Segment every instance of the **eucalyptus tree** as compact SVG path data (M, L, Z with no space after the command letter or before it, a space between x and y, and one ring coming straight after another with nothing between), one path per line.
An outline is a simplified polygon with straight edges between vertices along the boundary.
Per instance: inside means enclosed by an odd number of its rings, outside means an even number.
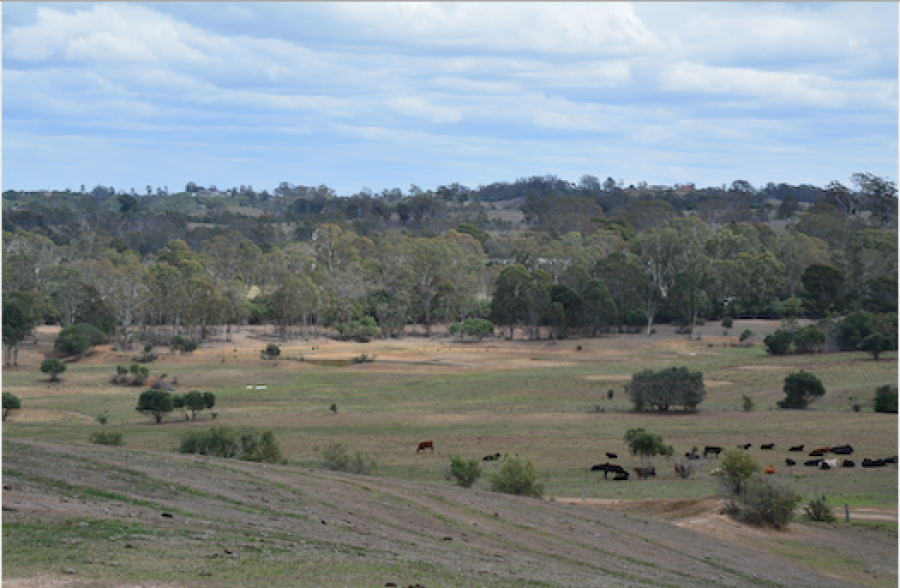
M593 266L592 275L602 281L606 286L617 308L618 316L615 322L621 327L625 322L630 311L640 303L641 287L645 280L643 272L637 262L636 255L616 252L599 261Z
M779 237L776 253L777 257L783 264L787 290L790 297L793 298L799 295L801 287L801 277L806 268L815 263L827 263L829 259L829 253L828 244L823 240L798 232L790 232Z
M647 318L647 334L650 335L651 328L663 297L671 288L678 271L679 259L682 253L682 242L676 230L669 228L649 230L639 236L635 243L635 249L639 256L639 264L646 278L641 286L641 298Z
M509 331L508 339L512 340L515 326L524 321L527 316L528 306L528 292L531 286L531 276L527 269L522 264L510 264L503 269L496 281L491 305L493 321L494 323L508 327Z

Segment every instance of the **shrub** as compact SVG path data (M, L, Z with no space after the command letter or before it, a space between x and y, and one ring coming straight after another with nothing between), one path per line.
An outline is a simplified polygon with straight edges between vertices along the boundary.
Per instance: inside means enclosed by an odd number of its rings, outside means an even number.
M330 407L330 410L335 414L339 413L338 412L338 408L336 403L332 403Z
M89 442L93 444L98 444L112 446L122 446L123 432L115 431L108 431L102 430L92 432L89 436Z
M734 328L733 327L733 321L732 317L728 316L725 316L722 320L721 324L723 328L728 329Z
M631 326L646 326L648 321L646 314L641 308L635 308L627 315L625 323Z
M764 478L758 474L754 474L747 482L743 493L735 497L726 506L726 512L734 518L743 522L759 525L771 525L778 529L786 527L793 519L795 508L802 502L802 497L787 487L768 478Z
M898 414L898 388L892 388L887 384L876 389L874 404L874 411L880 413L889 413Z
M781 408L806 409L811 402L824 395L826 392L822 383L817 377L808 372L802 370L791 374L785 378L784 387L783 389L786 395L785 399L777 402L777 405Z
M831 522L835 520L835 518L830 507L826 504L826 498L823 493L820 497L812 498L804 508L806 514L811 521L827 522Z
M793 333L788 330L779 330L763 338L767 353L774 355L784 355L788 353L793 340Z
M97 415L96 415L95 419L99 424L104 425L109 421L109 415L108 411L104 411L104 412Z
M878 361L882 352L890 350L893 348L893 340L878 333L873 333L868 335L859 343L858 348L862 351L866 352L872 355L875 361Z
M8 392L2 392L2 420L5 422L11 410L17 410L21 408L21 402L19 397Z
M635 405L635 410L641 410L646 406L653 407L662 412L676 405L681 405L684 410L691 411L696 409L700 402L705 398L706 392L702 373L698 371L692 371L685 367L672 367L657 371L646 369L632 375L632 379L625 387L625 392Z
M377 468L377 463L366 453L358 450L352 455L349 454L347 448L342 444L330 444L321 452L320 457L323 469L359 474L368 474ZM314 449L318 453L318 448Z
M263 353L265 355L273 358L278 357L281 353L279 346L273 343L269 343Z
M450 461L450 473L456 480L458 485L465 488L471 487L480 477L482 473L480 461L477 459L465 460L458 456L451 456Z
M488 477L493 491L510 494L541 498L543 494L543 485L537 482L537 474L533 464L530 460L523 460L517 456L507 460L503 465L500 470Z
M751 330L747 329L742 332L739 338L739 339L742 343L754 335L753 334Z
M40 368L43 373L49 373L51 377L51 381L59 381L58 374L65 372L68 367L57 358L50 358L42 361Z
M257 431L250 429L236 429L224 426L217 426L204 431L188 431L183 434L178 451L182 453L192 453L250 461L281 464L286 461L282 455L277 441L272 431L264 431L261 436Z
M722 475L719 480L720 490L727 496L733 497L741 495L744 491L748 481L754 473L759 473L760 467L752 458L748 452L740 449L726 450L723 455L720 468Z
M743 395L742 399L743 407L743 411L748 412L752 412L754 409L754 404L751 398L747 395Z
M92 346L103 343L106 339L103 333L98 329L92 325L87 323L79 323L64 328L60 331L54 344L55 348L68 354L81 354Z
M876 325L872 314L866 311L858 311L849 314L842 320L837 323L835 332L836 340L841 350L848 351L856 349L865 338L876 331Z

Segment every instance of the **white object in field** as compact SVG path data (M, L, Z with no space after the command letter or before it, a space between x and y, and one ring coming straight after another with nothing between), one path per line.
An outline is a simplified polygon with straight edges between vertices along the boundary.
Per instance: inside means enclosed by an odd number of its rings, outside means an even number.
M245 387L248 389L253 389L254 387L253 385L249 385Z
M260 386L259 385L255 387L257 388L255 389L265 389L268 387L264 385Z

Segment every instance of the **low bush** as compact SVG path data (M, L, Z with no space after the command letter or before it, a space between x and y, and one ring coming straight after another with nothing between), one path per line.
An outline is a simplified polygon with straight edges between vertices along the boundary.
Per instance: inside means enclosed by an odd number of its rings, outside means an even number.
M787 487L769 478L764 478L758 474L754 474L747 482L742 493L732 497L725 510L732 517L743 522L759 525L769 525L779 529L786 527L793 519L795 508L802 502L802 497Z
M831 522L835 520L835 518L830 507L826 504L826 496L822 495L820 497L812 498L804 508L804 511L811 521L825 522Z
M530 460L523 460L517 456L509 459L504 463L500 470L489 477L492 491L538 498L543 496L543 485L538 483L536 469Z
M92 432L89 436L90 443L112 446L122 446L123 432L115 431L111 431L101 430Z
M898 414L898 389L889 385L885 385L876 389L874 404L874 412L887 413Z
M458 456L451 456L450 461L450 474L455 478L458 485L465 488L469 488L479 479L482 474L480 461L477 459L465 460Z
M272 431L265 431L260 435L257 431L248 428L236 429L224 426L217 426L204 431L188 431L183 434L178 451L182 453L190 453L259 462L281 464L287 462L281 452L277 441Z
M352 456L343 444L338 443L327 446L320 454L321 465L323 469L366 475L372 472L377 468L377 463L367 453L357 450ZM319 454L319 448L313 449Z

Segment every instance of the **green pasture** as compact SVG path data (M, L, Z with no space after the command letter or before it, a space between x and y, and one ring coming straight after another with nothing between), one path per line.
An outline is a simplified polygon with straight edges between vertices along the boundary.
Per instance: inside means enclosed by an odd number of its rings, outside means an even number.
M646 345L639 337L612 356L574 352L575 343L535 344L535 353L513 369L455 368L374 363L341 368L291 361L268 362L251 358L246 352L198 359L196 364L149 363L152 376L163 372L179 377L177 392L210 391L217 395L217 421L205 410L196 422L187 422L176 411L157 426L134 410L141 388L116 386L109 382L117 364L70 364L60 383L50 383L35 369L4 370L3 391L22 392L23 408L47 410L54 420L23 422L13 418L3 426L5 435L86 443L89 433L100 426L87 420L104 410L110 413L110 427L123 431L125 447L173 451L185 429L215 424L273 429L290 463L317 465L316 449L338 442L369 453L378 463L377 476L443 483L449 456L478 457L497 452L526 457L535 463L548 496L581 496L604 498L684 498L714 495L716 458L705 461L693 479L680 480L663 457L653 459L659 476L646 481L612 482L588 470L594 464L612 461L628 468L640 465L639 459L629 455L622 438L628 428L643 427L662 435L680 457L694 446L752 444L751 454L762 465L774 464L777 477L807 496L824 492L836 505L897 507L897 469L819 471L801 465L790 470L783 465L787 456L803 464L807 454L787 453L787 446L804 443L809 451L813 446L851 444L857 449L854 459L897 455L897 416L872 413L871 403L860 412L852 411L850 397L871 402L876 386L897 382L897 359L893 352L877 363L863 353L770 357L761 347L743 348L712 346L702 341L677 349ZM697 414L633 414L623 390L629 376L640 369L685 365L704 372L708 395ZM807 411L777 410L785 375L801 368L821 378L828 392ZM416 454L417 442L433 439L436 453ZM742 395L752 397L756 410L742 412ZM773 451L759 451L760 443L776 443ZM465 360L448 353L447 362L465 364ZM607 460L605 452L618 453L618 460ZM571 366L551 367L562 361L573 362ZM298 353L287 345L282 355ZM485 470L500 467L486 462ZM337 414L328 409L335 402Z

